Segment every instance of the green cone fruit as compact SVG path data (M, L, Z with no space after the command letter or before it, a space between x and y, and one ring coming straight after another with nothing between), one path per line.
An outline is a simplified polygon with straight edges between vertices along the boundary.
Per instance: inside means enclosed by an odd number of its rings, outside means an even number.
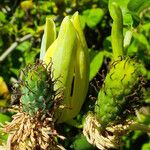
M100 121L102 126L107 126L113 123L118 123L116 122L123 119L120 118L124 118L128 113L134 110L135 107L138 107L140 102L138 101L142 96L140 80L140 73L138 69L138 64L132 60L128 58L124 58L126 59L116 61L112 66L112 67L106 77L102 88L99 93L97 103L95 107L95 110L97 118L99 118ZM142 103L142 98L141 101Z
M23 111L28 113L28 114L32 116L38 112L36 111L41 111L43 114L50 110L54 101L56 93L54 90L54 82L52 81L51 74L51 68L46 67L41 63L36 63L36 64L26 67L28 68L24 71L25 73L21 84L20 91L22 96L21 97L21 102L23 109Z

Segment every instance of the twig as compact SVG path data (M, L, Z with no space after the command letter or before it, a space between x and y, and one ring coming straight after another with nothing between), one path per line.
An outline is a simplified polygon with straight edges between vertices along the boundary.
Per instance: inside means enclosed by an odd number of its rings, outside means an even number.
M14 50L15 50L15 49L18 45L18 44L27 40L31 38L32 36L33 35L30 34L26 35L23 37L19 39L18 39L7 49L6 50L0 57L0 62L4 61L5 58Z
M141 124L135 123L137 124L133 124L129 126L126 130L133 130L131 131L136 130L141 130L141 131L150 133L150 127L146 125L142 124Z

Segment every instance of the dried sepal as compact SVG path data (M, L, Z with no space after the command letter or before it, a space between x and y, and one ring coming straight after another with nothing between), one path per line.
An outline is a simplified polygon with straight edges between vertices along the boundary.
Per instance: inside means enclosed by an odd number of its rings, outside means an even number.
M66 139L65 138L65 137L59 135L55 129L54 125L53 114L48 114L41 115L41 112L37 112L37 114L33 117L24 112L19 112L13 116L13 121L9 123L5 126L5 132L10 134L9 135L9 136L7 144L9 150L19 150L17 149L24 150L33 150L37 149L50 150L55 150L53 149L59 150L64 148L60 148L61 146L57 143L56 138Z
M126 134L128 133L128 129L131 124L133 124L133 122L131 121L127 121L122 124L118 124L110 126L104 129L102 129L102 127L100 123L96 117L91 113L90 112L86 118L83 129L83 133L89 143L96 146L98 148L102 150L106 150L110 148L119 148L120 144L120 140L121 136Z

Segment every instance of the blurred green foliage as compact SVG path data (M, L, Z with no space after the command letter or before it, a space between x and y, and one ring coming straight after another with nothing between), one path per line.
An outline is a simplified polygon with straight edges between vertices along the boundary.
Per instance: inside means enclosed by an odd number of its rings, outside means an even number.
M109 62L112 56L111 41L110 34L111 36L111 30L112 20L109 14L108 7L108 0L28 0L24 1L16 0L0 0L0 75L8 85L10 93L12 92L11 88L14 81L18 80L21 69L25 67L27 64L32 63L39 57L41 39L43 32L45 20L47 16L53 18L57 26L57 31L59 30L59 26L63 18L67 15L72 15L75 11L79 11L82 27L84 31L89 50L91 63L90 66L90 83L96 87L95 79L99 80L102 82L98 74L102 74L104 69L104 76L107 71ZM129 56L136 57L138 61L142 63L143 74L150 83L150 25L149 21L150 17L150 1L144 0L110 0L110 2L117 2L123 13L124 35L127 39L126 51ZM120 149L126 150L131 149L142 150L146 150L150 149L149 138L147 134L139 132L133 132L122 139L123 143ZM63 127L68 140L65 144L67 149L82 150L87 146L87 149L91 150L94 148L87 144L85 139L80 135L82 130L71 127ZM81 112L76 119L80 122L82 121L82 117L88 110L93 108L92 106L95 102L88 97ZM4 107L0 106L0 124L10 119L8 114ZM140 122L145 123L149 125L150 121L148 112L147 114L140 112ZM145 91L145 100L148 106L150 102L150 94L148 94L150 90L150 84L146 84L147 91ZM17 42L17 46L2 60L2 56L14 42ZM97 93L93 90L93 86L90 86L89 93L93 97L97 97ZM22 37L26 37L28 35L32 35L30 38L22 42L18 42ZM145 107L144 110L149 111L149 108ZM0 135L0 139L6 139ZM0 94L0 102L2 96ZM10 104L12 102L9 97Z

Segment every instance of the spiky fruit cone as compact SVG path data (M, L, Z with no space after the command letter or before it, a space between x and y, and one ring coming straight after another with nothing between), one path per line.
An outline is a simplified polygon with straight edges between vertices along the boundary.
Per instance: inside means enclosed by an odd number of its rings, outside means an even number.
M33 65L29 65L23 72L24 72L23 78L19 85L19 89L16 90L16 94L19 95L20 103L19 109L17 114L14 115L13 118L12 122L5 126L5 133L9 133L8 144L8 149L13 150L37 150L35 149L48 150L63 149L57 142L57 137L65 139L64 138L64 137L59 135L55 129L54 126L55 119L54 118L54 114L56 109L58 109L61 98L61 95L59 91L54 91L54 85L56 81L52 81L51 63L47 66L45 65L41 62L37 62Z
M143 102L142 100L143 98L142 86L141 81L141 74L139 70L139 64L137 63L133 60L129 58L120 58L112 63L111 68L105 79L103 86L98 96L98 100L96 104L95 109L96 115L100 122L103 127L109 126L111 124L119 123L120 121L125 120L128 115L129 114L133 113L136 108L140 107Z

